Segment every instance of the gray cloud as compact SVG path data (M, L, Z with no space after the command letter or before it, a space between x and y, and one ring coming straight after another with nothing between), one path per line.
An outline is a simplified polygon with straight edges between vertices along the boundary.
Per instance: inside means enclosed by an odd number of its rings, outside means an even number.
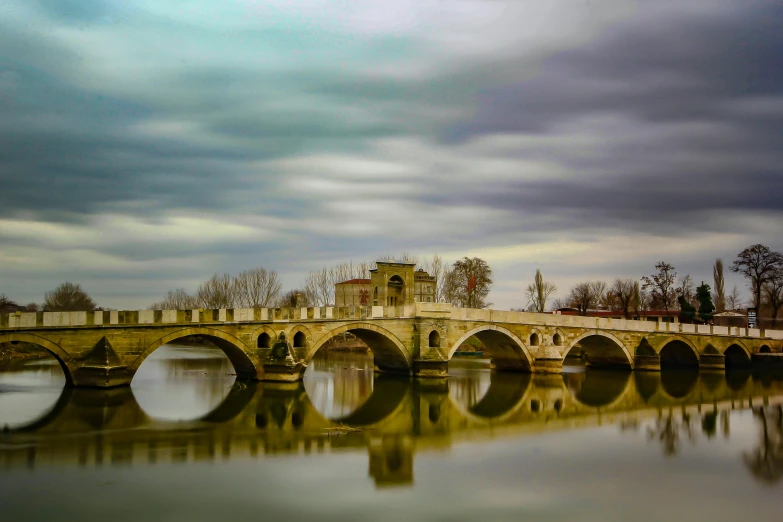
M140 296L160 292L160 279L188 282L210 273L263 264L279 269L293 286L301 273L331 261L403 251L459 253L542 244L555 237L569 244L597 244L611 233L644 243L646 235L676 238L713 234L728 257L742 240L762 238L782 214L783 72L777 63L783 52L783 14L773 0L651 3L600 0L574 14L570 1L545 7L473 2L464 14L426 2L392 16L371 11L289 13L282 3L256 16L257 3L240 1L216 12L209 1L192 2L190 8L143 2L40 0L14 3L0 20L0 206L0 251L2 291L36 294L65 277L91 277L108 297L113 279L137 278ZM575 268L556 256L533 257L522 247L516 257L497 254L510 266L529 268L528 263L548 263L554 272L567 273ZM28 283L34 259L53 259L40 281Z

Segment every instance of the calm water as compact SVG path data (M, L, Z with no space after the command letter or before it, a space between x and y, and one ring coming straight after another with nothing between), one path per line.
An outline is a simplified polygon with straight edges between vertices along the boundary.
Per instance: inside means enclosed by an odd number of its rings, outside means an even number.
M561 376L493 375L482 361L464 361L447 381L410 381L373 376L371 357L337 354L313 362L302 385L235 384L232 365L217 350L172 346L157 351L142 365L130 388L105 391L63 389L64 377L54 361L26 362L0 371L0 511L3 520L96 520L127 521L302 520L339 521L650 520L780 520L783 503L783 379L748 374L640 373L600 372L575 368Z

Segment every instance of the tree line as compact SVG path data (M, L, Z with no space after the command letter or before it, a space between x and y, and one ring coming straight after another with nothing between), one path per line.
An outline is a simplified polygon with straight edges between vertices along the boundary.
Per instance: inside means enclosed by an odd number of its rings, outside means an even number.
M689 273L679 277L673 265L664 261L656 263L654 272L637 280L630 278L615 278L610 285L603 281L584 281L573 286L565 298L554 299L553 304L554 309L574 308L583 316L590 310L609 310L622 313L627 317L644 315L651 310L663 311L668 315L670 311L677 311L681 322L710 322L714 313L737 310L745 306L736 284L730 293L726 294L723 261L717 258L713 267L713 287L703 282L697 286ZM760 317L767 317L774 327L777 323L777 318L783 306L783 254L776 252L761 244L754 244L742 250L729 268L733 272L743 275L747 279L752 296L751 306L756 309ZM547 299L557 291L555 285L545 281L538 269L534 281L527 289L528 310L541 312L545 311Z
M656 263L654 272L637 280L630 278L616 278L609 284L603 281L584 281L574 285L566 296L552 301L552 308L573 308L583 315L594 309L616 311L628 317L641 316L652 310L677 311L682 322L709 321L714 313L741 309L744 304L737 286L726 294L723 261L717 258L713 266L713 287L703 282L697 287L689 273L678 277L674 266L664 260ZM285 292L277 272L258 267L235 274L216 274L198 286L193 294L182 288L171 289L162 300L151 305L150 309L244 308L330 306L336 302L336 282L367 278L376 262L350 261L307 273L301 285ZM435 302L450 303L458 307L481 308L492 306L488 299L493 282L493 271L486 261L477 257L464 257L450 264L438 255L423 259L404 253L396 257L384 256L381 261L397 260L417 264L435 279ZM757 244L746 247L728 269L747 278L752 297L751 305L757 309L760 317L768 317L774 327L783 305L783 254L771 250L765 245ZM89 311L100 309L92 299L78 284L66 282L46 294L41 306L32 302L23 307L0 293L0 311ZM545 280L539 268L532 282L525 290L528 311L545 312L550 299L557 291L556 285Z
M65 282L53 290L45 293L44 302L40 305L36 303L32 302L25 305L21 305L9 298L4 294L0 294L0 312L10 312L23 311L27 312L50 311L92 311L100 309L89 295L82 289L80 285L69 282Z
M337 283L351 280L368 278L370 270L375 268L375 262L363 261L358 262L350 261L309 272L298 287L283 292L281 283L277 273L260 267L243 272L237 276L216 274L200 285L194 295L181 288L169 291L164 299L151 305L152 309L230 308L292 307L331 306L337 301ZM398 256L383 256L380 261L394 260L416 264L435 279L434 297L436 302L447 302L464 307L482 308L492 305L487 300L492 283L492 271L487 262L479 258L463 258L450 265L438 255L421 260L410 254L404 253Z

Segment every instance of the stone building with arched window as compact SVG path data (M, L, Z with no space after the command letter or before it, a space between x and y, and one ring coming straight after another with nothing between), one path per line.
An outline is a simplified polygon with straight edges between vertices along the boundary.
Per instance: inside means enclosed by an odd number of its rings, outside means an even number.
M354 279L335 284L335 306L400 306L409 305L415 302L436 302L436 296L435 292L436 280L422 269L415 270L415 263L388 261L378 261L375 268L370 271L370 279Z

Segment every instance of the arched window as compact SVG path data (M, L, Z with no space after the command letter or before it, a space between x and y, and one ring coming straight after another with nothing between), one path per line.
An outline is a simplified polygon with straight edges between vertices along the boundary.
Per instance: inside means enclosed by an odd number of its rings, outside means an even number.
M540 343L540 339L537 333L533 333L530 337L530 345L533 346L538 346Z
M437 330L434 330L430 332L429 337L429 347L431 348L435 348L440 347L440 336Z
M271 339L270 335L265 332L260 334L257 340L257 347L260 348L270 348L271 346Z
M293 339L294 343L294 348L304 348L306 345L306 337L304 333L300 331L295 334Z

